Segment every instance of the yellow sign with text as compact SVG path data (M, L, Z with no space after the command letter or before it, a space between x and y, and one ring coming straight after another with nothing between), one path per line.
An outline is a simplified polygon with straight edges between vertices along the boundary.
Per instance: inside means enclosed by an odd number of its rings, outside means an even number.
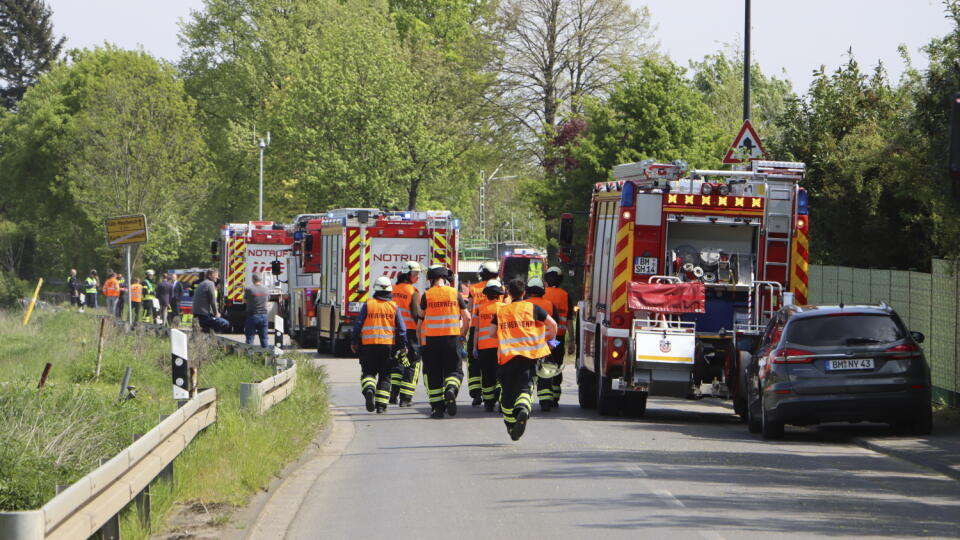
M105 219L106 240L108 246L113 247L134 244L139 244L147 242L147 227L145 215L141 214L131 215L114 217Z

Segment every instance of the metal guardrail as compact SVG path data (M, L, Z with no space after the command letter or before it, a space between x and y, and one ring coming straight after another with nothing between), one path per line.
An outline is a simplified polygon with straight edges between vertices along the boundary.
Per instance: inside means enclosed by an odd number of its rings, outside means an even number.
M287 398L293 391L295 387L297 374L295 363L291 368L280 372L273 376L258 383L241 383L239 393L241 410L250 410L262 414L281 401Z
M167 468L200 431L216 421L216 389L208 389L203 391L111 459L55 496L39 510L0 513L0 538L12 538L28 540L88 538L108 523L126 506L148 487L151 482Z

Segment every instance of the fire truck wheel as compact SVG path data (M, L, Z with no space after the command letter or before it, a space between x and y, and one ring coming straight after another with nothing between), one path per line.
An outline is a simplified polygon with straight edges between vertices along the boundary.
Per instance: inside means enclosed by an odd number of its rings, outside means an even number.
M596 383L595 378L593 373L582 368L579 370L578 385L578 400L581 408L593 409L597 406Z

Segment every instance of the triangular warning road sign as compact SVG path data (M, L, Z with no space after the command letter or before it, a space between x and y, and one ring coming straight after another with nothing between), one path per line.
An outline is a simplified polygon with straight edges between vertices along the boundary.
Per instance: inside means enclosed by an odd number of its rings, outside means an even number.
M760 139L749 120L745 120L739 132L722 160L724 164L738 164L744 161L764 158L766 154Z

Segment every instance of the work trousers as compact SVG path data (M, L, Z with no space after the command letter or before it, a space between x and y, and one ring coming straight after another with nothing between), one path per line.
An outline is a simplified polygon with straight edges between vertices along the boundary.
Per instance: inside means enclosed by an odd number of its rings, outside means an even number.
M479 349L477 363L481 373L481 380L482 398L485 404L497 401L500 388L498 377L498 348Z
M421 348L423 363L424 381L427 388L428 400L432 409L445 409L444 400L444 393L447 388L451 388L455 397L458 393L463 377L462 365L458 352L458 336L427 336L426 345Z
M180 312L180 307L179 302L174 302L170 304L170 310L167 316L167 321L170 326L174 327L178 325L181 313Z
M390 377L394 364L391 345L360 345L359 360L361 371L361 392L365 393L369 390L375 392L375 404L379 407L386 408L389 400L391 383Z
M120 315L118 312L119 296L106 296L106 308L108 313L113 316L120 317Z
M267 313L256 313L252 314L248 313L245 322L245 340L247 345L252 345L256 336L259 336L260 346L263 348L269 348Z
M565 336L558 336L559 345L551 350L550 360L559 366L561 370L555 377L548 379L538 379L537 387L538 391L538 396L540 403L546 400L559 404L562 380L562 369L565 353L564 341L565 343Z
M482 377L479 359L474 354L476 335L477 328L473 327L469 330L468 350L469 352L467 363L467 376L469 395L473 398L481 396L482 390Z
M391 402L396 401L398 396L404 401L412 401L422 368L422 364L420 358L420 346L416 329L406 329L407 345L407 357L410 363L410 367L404 367L398 363L393 369L391 375Z
M141 312L141 306L142 306L141 302L131 302L131 307L133 315L133 322L140 322Z
M537 361L521 356L515 356L506 363L499 366L500 380L501 385L500 406L505 424L509 432L516 420L516 415L522 407L530 412L532 406L534 385L536 378L536 371Z
M89 292L85 294L84 299L87 307L92 308L98 308L98 295L95 291L91 293Z

